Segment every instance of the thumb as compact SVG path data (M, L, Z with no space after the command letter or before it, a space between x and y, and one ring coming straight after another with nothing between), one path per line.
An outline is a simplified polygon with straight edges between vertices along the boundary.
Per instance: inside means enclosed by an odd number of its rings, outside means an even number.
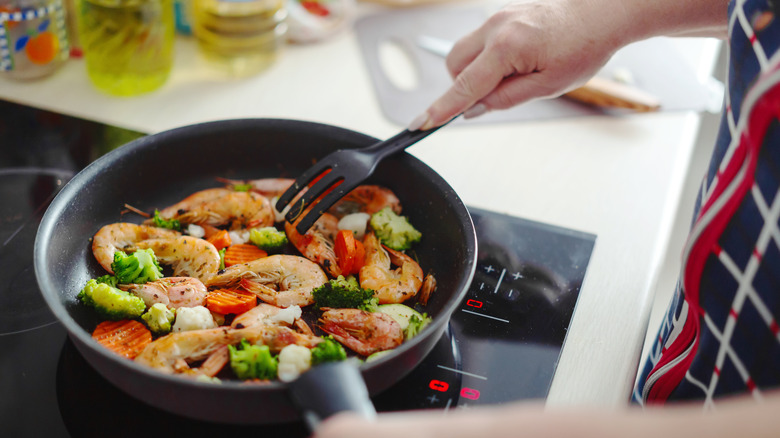
M452 86L429 107L424 114L425 121L420 125L422 129L428 129L442 124L470 108L494 90L501 82L505 76L512 73L501 60L483 51L474 61L463 69L454 79ZM421 121L418 116L417 122Z

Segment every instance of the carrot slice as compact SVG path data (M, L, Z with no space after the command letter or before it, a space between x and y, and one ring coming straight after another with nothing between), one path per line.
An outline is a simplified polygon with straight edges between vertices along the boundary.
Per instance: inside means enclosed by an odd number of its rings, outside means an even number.
M100 344L120 355L133 360L152 340L152 336L151 331L140 322L133 320L122 320L120 321L105 321L100 323L92 333L92 337Z
M210 311L222 314L241 314L251 309L257 305L257 301L256 296L252 293L247 291L231 289L218 289L209 293L206 299L206 306Z
M230 245L225 252L224 259L225 266L227 267L238 264L250 262L263 257L267 257L267 252L252 244L236 244L234 245Z
M352 270L351 274L358 274L361 269L365 263L365 248L362 242L358 240L355 240L355 257L353 263Z
M217 230L217 232L213 234L209 237L206 240L214 245L218 251L231 245L231 239L228 231L224 230Z
M334 249L337 259L337 263L341 271L344 275L348 275L352 272L356 252L354 235L352 231L348 230L340 230L337 234L334 244Z

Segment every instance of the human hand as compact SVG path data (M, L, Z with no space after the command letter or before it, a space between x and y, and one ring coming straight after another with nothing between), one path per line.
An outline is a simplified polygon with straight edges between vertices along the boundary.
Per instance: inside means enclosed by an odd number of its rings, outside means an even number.
M724 37L727 29L727 7L729 0L620 0L523 0L507 6L491 17L478 29L457 42L447 58L447 67L454 80L453 85L423 113L409 124L409 130L426 129L441 125L462 112L467 119L491 110L508 108L533 99L558 96L583 84L595 74L618 49L632 42L658 35L688 35Z
M447 67L454 80L452 87L429 107L427 111L409 124L409 129L428 129L442 124L461 112L469 119L492 109L505 109L533 99L558 96L580 85L592 77L625 42L619 36L625 35L623 9L618 6L600 7L598 1L572 0L530 0L509 5L492 16L479 28L456 43L447 58Z

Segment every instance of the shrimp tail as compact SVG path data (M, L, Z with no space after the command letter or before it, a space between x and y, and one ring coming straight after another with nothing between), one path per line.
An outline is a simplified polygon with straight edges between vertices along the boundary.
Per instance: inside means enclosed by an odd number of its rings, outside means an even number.
M239 286L244 289L256 295L260 299L265 302L271 304L275 304L275 300L274 295L276 292L275 290L269 287L246 278L241 278L239 282Z
M331 321L326 321L321 323L320 328L341 343L354 351L367 356L372 353L363 343L350 334L348 330Z

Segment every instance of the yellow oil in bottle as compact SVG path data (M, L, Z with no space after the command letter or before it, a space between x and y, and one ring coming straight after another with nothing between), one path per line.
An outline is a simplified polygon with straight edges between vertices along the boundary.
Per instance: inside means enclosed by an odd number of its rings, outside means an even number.
M137 95L157 89L167 81L172 67L175 30L173 5L171 0L79 0L79 36L89 77L97 88L112 95L123 96Z
M285 20L287 13L284 7L284 0L194 0L192 28L202 54L210 61L233 76L243 77L262 71L274 62L284 42L287 27Z

